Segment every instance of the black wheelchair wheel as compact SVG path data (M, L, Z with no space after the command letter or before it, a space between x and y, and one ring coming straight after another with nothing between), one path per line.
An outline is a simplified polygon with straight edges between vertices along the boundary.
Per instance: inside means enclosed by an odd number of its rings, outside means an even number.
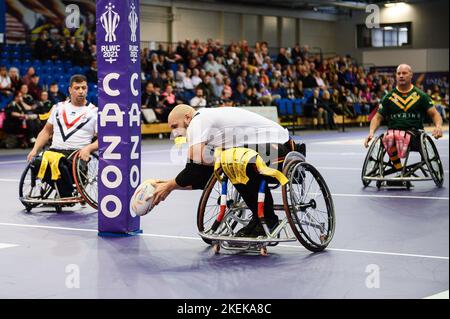
M89 161L87 162L84 161L77 155L74 156L72 164L72 171L74 179L75 184L78 192L83 198L88 205L95 209L98 209L98 185L97 181L98 171L99 158L96 153L92 153Z
M370 186L371 180L365 179L365 177L371 177L379 175L380 161L380 152L383 152L382 136L378 136L371 144L367 153L363 166L361 174L361 179L364 187Z
M199 232L202 232L211 228L220 211L221 185L218 181L215 175L212 175L205 188L201 196L197 212L197 227ZM239 218L245 218L245 212L247 208L237 209L242 205L246 206L241 197L230 181L228 181L227 192L227 209L235 209L235 215ZM233 230L240 224L236 221L232 221L229 227ZM210 245L212 244L211 240L203 238L204 242ZM215 233L220 233L221 229L219 228Z
M435 144L432 139L428 134L424 133L420 137L421 147L421 153L422 157L425 162L431 176L433 180L437 187L442 187L444 180L444 172L441 160Z
M24 206L26 211L29 212L34 208L39 206L39 203L32 203L26 201L28 200L44 200L50 197L54 190L55 190L53 186L49 184L37 179L33 174L32 169L32 165L30 162L26 167L21 176L19 184L19 198Z
M307 249L314 252L318 252L324 250L332 240L335 230L335 217L334 206L331 194L327 185L324 179L318 171L310 163L295 160L288 164L283 171L289 182L283 186L282 190L283 202L288 221L294 234L301 244Z

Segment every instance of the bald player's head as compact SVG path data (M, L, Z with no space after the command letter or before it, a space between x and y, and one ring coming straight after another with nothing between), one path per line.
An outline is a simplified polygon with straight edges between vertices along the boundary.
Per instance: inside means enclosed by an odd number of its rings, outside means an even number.
M396 78L397 86L405 88L409 88L411 85L413 74L411 66L407 64L401 64L397 67L396 74Z
M171 111L168 117L168 123L170 127L174 132L176 136L185 136L185 132L195 112L196 112L194 108L188 105L184 104L179 104Z

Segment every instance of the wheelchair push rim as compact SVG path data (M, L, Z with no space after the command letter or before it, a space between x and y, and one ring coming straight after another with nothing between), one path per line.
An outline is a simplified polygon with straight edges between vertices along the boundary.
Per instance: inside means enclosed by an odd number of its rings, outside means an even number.
M368 151L364 162L363 167L361 174L361 179L364 187L370 186L371 180L365 178L368 176L374 176L379 175L379 171L380 167L379 168L380 158L380 152L383 153L382 136L378 136L371 144Z
M83 161L79 156L77 152L74 157L72 164L72 171L74 178L75 184L78 192L87 204L93 208L98 210L98 186L97 182L99 157L96 153L92 153L89 161L87 162Z
M444 173L442 163L438 152L434 142L431 137L427 134L421 134L421 148L422 156L425 162L431 176L433 180L437 187L442 187L444 180Z
M294 161L285 167L284 173L290 181L283 186L282 194L285 212L294 235L305 248L311 251L316 252L324 250L331 241L334 235L335 227L335 219L334 206L331 194L327 185L324 179L318 171L310 163L299 161Z
M212 175L205 188L201 196L197 212L197 227L199 232L204 232L209 230L219 214L220 208L221 186L215 175ZM240 220L242 224L247 224L250 219L246 217L245 211L248 209L239 194L230 181L228 181L227 204L227 213L231 209L235 210L235 217ZM215 233L220 234L227 231L224 222ZM232 221L229 225L232 231L240 224L236 221ZM202 237L204 242L210 245L212 244L212 240ZM217 173L222 174L221 170Z

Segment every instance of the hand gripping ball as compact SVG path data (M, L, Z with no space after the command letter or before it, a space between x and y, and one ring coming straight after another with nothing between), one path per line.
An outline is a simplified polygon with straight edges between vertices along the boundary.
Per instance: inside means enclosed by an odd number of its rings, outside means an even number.
M152 202L153 204L153 195L155 188L156 180L152 179L148 179L141 183L136 189L132 197L131 203L132 209L137 216L143 216L147 214L151 211L153 207Z

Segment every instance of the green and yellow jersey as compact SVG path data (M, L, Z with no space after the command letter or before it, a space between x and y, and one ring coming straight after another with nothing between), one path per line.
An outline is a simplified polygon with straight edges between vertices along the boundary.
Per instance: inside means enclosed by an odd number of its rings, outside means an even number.
M388 120L388 129L399 129L403 130L412 129L423 129L423 122L427 116L426 113L428 109L434 106L432 99L424 92L414 86L407 92L402 92L395 88L382 99L378 112L380 114Z

